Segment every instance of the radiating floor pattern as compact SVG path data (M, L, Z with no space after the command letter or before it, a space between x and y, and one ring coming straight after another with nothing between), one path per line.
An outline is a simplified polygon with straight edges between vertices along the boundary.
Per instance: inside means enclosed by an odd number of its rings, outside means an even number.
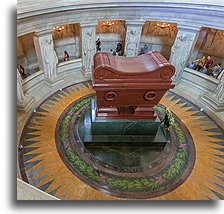
M34 186L56 197L66 200L125 200L96 190L79 180L66 166L62 160L57 150L55 140L55 134L57 123L63 111L76 100L85 96L93 93L91 86L88 82L83 82L69 87L52 95L41 104L31 116L24 129L20 142L25 148L20 152L19 159L22 179ZM167 92L160 103L164 106L168 107L185 125L192 137L195 145L196 153L196 160L193 170L188 178L183 184L172 191L159 197L150 198L150 200L215 200L224 199L224 137L223 130L214 123L205 113L182 97L178 96L171 92Z

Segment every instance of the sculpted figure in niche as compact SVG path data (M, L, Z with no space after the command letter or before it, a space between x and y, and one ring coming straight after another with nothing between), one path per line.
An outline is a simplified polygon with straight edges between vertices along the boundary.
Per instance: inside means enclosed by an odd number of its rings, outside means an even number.
M186 63L187 59L188 59L191 47L192 39L193 38L188 38L190 37L186 35L182 35L177 37L175 42L171 49L171 55L170 60L172 65L173 64L175 66L176 70L174 78L174 79L178 80L177 79L181 78L181 72Z
M23 101L25 98L22 86L21 76L20 75L18 69L17 70L17 102L21 102L19 103L23 102Z
M56 66L57 63L58 65L58 58L54 49L53 45L53 41L51 39L47 39L46 37L46 40L42 42L43 52L44 56L43 59L45 66L44 66L46 70L47 77L52 80L53 79L56 77L57 77Z
M90 29L89 32L88 30L84 38L84 40L83 49L85 58L84 62L84 66L85 66L87 70L91 70L92 62L93 62L93 58L95 51L95 38L93 38L93 33Z
M136 36L137 32L132 30L131 30L128 36L127 40L126 55L127 56L135 56L136 49L137 47L136 40Z

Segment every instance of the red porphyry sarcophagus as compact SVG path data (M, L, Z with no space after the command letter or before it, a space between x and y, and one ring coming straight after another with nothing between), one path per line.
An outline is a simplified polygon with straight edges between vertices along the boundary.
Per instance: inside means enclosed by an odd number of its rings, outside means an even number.
M151 52L135 57L119 57L110 55L105 52L97 52L94 56L93 74L92 81L93 88L96 92L95 108L96 119L155 119L156 115L153 107L157 105L168 89L174 88L171 78L175 72L175 68L157 51L151 51Z

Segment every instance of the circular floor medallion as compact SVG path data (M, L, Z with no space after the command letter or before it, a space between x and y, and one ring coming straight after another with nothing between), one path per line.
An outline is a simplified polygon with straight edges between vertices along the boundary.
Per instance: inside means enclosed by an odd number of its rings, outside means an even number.
M30 116L24 128L20 140L23 149L19 150L19 164L22 179L37 188L58 198L66 200L108 200L139 199L178 200L183 199L194 200L223 199L223 151L224 139L223 130L199 108L184 98L170 91L162 98L159 105L155 106L155 111L162 120L165 106L171 109L175 121L173 127L167 132L161 129L168 141L165 146L160 145L155 148L150 147L109 146L97 146L91 147L82 145L87 127L83 128L90 112L90 103L95 94L89 81L75 84L53 94L41 103Z

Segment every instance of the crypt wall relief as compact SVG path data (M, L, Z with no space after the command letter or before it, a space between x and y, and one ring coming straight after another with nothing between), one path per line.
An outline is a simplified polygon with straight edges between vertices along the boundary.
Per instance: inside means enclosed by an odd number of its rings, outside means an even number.
M178 31L176 23L165 23L170 25L167 27L162 28L161 26L164 22L150 21L146 21L144 25L143 24L141 39L140 48L140 52L142 52L145 45L146 44L148 48L148 51L153 50L157 50L161 52L168 60L171 52L171 48L174 43L176 36Z
M224 30L215 29L204 27L200 30L198 39L195 48L201 52L202 52L213 55L218 56L223 58L224 46Z

